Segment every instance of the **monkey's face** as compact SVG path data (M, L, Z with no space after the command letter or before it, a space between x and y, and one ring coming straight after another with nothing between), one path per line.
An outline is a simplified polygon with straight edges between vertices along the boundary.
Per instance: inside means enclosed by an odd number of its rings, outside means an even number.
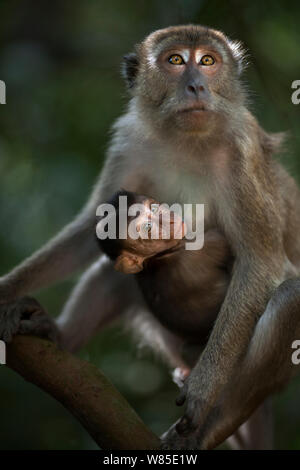
M137 238L133 239L130 236L130 225L129 228L129 236L127 242L127 247L130 251L140 254L143 258L154 256L159 253L170 249L179 245L185 234L186 228L181 216L174 212L169 210L168 206L159 203L153 199L145 198L138 216L131 221Z
M158 73L167 85L163 97L163 101L160 105L160 109L161 115L178 128L191 132L198 131L204 131L212 125L212 120L215 119L212 94L217 88L214 84L222 66L222 57L215 49L203 46L190 47L174 43L164 50L159 55L156 62L158 70Z
M116 269L128 273L136 273L142 270L144 261L156 255L171 249L179 249L186 232L186 228L181 216L169 210L165 205L161 205L152 199L144 199L142 205L142 210L140 210L139 215L129 222L128 231L128 238L124 241L123 246L124 250L117 259L115 265ZM135 234L134 238L131 234Z
M169 129L174 129L190 132L205 133L221 122L225 122L232 113L232 109L237 109L237 104L242 104L244 97L239 78L242 57L239 44L234 43L229 40L220 32L199 26L180 26L154 32L139 46L135 71L136 75L132 84L133 90L140 110L154 122L160 126L165 124L169 124Z

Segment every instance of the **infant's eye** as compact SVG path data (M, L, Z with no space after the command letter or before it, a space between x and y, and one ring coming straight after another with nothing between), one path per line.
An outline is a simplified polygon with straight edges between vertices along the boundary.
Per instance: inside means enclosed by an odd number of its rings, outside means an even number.
M209 66L214 64L215 62L214 58L212 56L208 55L204 55L201 59L200 64L204 65L205 66Z
M184 60L183 59L180 55L176 54L174 54L170 56L168 60L172 65L180 65L184 64Z
M157 204L152 204L151 207L151 211L153 214L157 213L159 209L159 205Z
M152 227L152 222L148 221L149 222L144 223L142 227L144 232L150 232Z

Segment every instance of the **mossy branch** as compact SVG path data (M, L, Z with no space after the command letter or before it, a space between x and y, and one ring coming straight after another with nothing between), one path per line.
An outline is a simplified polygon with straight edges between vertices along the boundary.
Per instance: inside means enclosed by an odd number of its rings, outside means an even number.
M159 448L160 442L157 436L150 431L123 397L103 374L95 366L88 362L80 359L69 353L61 350L52 342L32 336L16 336L11 344L7 345L7 365L27 380L36 385L60 402L77 418L101 449L109 449L130 450L143 449L147 450Z

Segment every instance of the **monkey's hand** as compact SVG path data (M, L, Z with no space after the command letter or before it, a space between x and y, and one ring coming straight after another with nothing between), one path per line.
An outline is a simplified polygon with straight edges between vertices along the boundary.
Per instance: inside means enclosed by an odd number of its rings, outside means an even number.
M186 409L183 417L170 427L161 437L163 450L195 450L201 448L201 423L203 423L203 417L206 416L207 406L205 406L206 401L202 398L201 389L201 382L197 370L194 369L189 376L185 379L176 402L177 405L181 406L186 402Z
M31 334L50 339L55 342L58 342L59 336L59 332L54 320L46 313L42 307L34 298L28 297L23 297L10 302L0 304L0 339L6 342L10 342L15 334Z
M201 389L201 382L198 373L194 369L184 383L176 400L176 405L181 406L186 402L186 407L184 415L176 425L176 429L179 435L186 436L196 431L200 425L207 409L207 402L202 398Z
M176 428L180 421L179 420L169 428L161 437L161 443L162 441L161 448L163 450L195 450L199 449L197 440L197 436L195 433L188 436L189 437L184 437L178 434Z
M201 392L201 381L198 371L194 369L186 379L183 384L176 402L177 405L181 406L186 402L186 409L183 417L170 427L168 431L163 434L162 438L162 449L187 450L201 449L202 435L202 425L207 413L207 403Z

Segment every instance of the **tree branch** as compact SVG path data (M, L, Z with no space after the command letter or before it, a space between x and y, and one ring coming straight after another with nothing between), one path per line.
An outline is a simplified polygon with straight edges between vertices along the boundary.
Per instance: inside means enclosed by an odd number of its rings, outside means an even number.
M43 339L31 336L16 336L11 344L7 345L7 365L22 376L28 381L38 386L60 402L78 419L98 445L103 449L117 449L121 450L128 449L159 449L160 440L148 429L125 399L102 373L92 364L57 348L56 344Z

